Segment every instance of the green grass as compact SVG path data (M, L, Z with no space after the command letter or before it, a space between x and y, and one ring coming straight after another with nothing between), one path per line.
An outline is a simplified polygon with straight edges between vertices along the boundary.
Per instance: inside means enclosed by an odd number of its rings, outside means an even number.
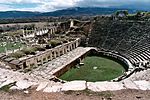
M20 45L20 48L22 44L20 43L16 43L16 45L13 44L15 43L9 43L11 42L5 44L7 45L4 46L1 42L0 45L0 53L5 52L5 48L6 46L7 50L9 50L18 49Z
M12 83L11 83L0 88L0 92L1 91L9 92L10 88L15 85L16 82Z
M67 80L67 81L78 80L84 80L93 82L98 81L104 81L113 79L121 75L124 70L124 69L121 64L118 63L112 60L106 58L94 56L90 56L92 57L86 57L84 61L84 66L80 66L82 67L78 69L79 68L73 68L71 69L61 76L60 75L60 79ZM93 69L93 67L97 67L97 69Z

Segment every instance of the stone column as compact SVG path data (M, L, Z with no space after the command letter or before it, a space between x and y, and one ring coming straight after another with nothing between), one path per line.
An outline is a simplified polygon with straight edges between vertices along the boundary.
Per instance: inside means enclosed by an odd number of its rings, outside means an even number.
M52 60L53 59L52 52L50 52L50 60Z
M45 55L46 61L47 63L48 61L48 54Z
M48 38L50 38L50 34L48 29Z
M70 27L73 27L74 26L74 22L75 21L71 20L70 25Z
M56 51L54 51L54 58L58 57L56 55Z
M51 27L50 31L51 29L51 34L53 34L53 31Z
M72 44L70 44L70 52L72 49Z
M72 44L73 49L75 49L75 43Z
M43 66L43 56L41 56L41 63Z
M43 28L42 31L42 35L45 33Z
M62 55L66 54L65 53L65 50L63 46L62 51Z
M64 48L64 53L67 53L67 47Z
M78 45L78 41L76 41L76 47L78 47L79 43Z
M54 33L54 28L52 28L52 32L54 35L55 31Z
M38 67L37 60L38 59L35 59L34 64L37 68Z
M58 56L59 58L60 56L60 49L57 50Z
M22 29L23 33L23 37L24 39L25 35L24 29Z
M28 63L28 68L31 69L30 63Z

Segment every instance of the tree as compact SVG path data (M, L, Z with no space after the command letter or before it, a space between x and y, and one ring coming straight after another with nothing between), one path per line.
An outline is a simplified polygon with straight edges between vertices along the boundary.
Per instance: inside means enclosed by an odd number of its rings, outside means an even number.
M127 10L124 10L123 12L126 17L128 14L129 14Z

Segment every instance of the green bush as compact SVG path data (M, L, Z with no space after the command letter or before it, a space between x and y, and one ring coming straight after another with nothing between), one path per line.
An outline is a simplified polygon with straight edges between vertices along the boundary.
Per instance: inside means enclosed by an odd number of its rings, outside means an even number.
M17 52L11 54L11 57L17 58L17 59L22 57L25 56L25 53L21 51L17 51Z
M53 47L55 47L62 44L63 43L59 40L52 40L48 43Z
M37 51L45 51L46 49L44 47L36 46L35 49Z
M28 47L21 50L21 51L27 55L31 54L35 54L35 51L37 51L37 48L33 47Z
M45 44L47 42L42 38L38 40L38 44Z
M11 83L0 88L1 91L9 92L10 88L15 85L16 82L12 83Z

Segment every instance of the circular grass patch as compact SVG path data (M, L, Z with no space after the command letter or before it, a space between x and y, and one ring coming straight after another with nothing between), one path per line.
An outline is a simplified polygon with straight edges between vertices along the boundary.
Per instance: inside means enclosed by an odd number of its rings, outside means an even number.
M77 66L77 68L73 68L68 71L61 76L60 75L60 79L67 80L67 81L78 80L85 80L90 82L101 81L106 81L111 80L121 75L122 75L122 74L125 70L122 65L114 61L103 57L92 56L90 57L86 57L84 60L84 65L82 66Z

